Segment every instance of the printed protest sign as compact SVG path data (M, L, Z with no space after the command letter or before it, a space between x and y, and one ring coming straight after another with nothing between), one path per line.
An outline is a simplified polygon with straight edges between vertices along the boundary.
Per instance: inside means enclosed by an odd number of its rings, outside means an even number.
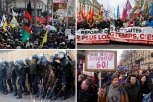
M131 27L116 29L112 27L111 28L109 37L111 41L125 42L129 43L133 43L148 44L153 44L153 35L152 31L153 33L153 28L151 27Z
M115 71L117 63L117 52L115 51L97 50L95 51L92 50L88 50L90 51L86 51L86 57L85 70L88 71L98 72L103 71Z
M90 44L99 43L109 43L108 33L108 29L101 30L97 29L90 29L92 30L88 29L83 29L85 30L78 30L77 33L77 43L92 43Z

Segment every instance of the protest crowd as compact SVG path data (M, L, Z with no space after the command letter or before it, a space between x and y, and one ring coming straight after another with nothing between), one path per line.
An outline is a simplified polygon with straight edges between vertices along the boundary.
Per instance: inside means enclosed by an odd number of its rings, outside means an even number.
M83 20L80 22L78 22L77 27L78 31L80 29L97 29L101 30L106 28L110 29L111 26L115 26L117 28L133 27L152 27L153 25L153 20L152 16L148 16L150 17L144 19L144 17L141 17L141 20L140 17L134 18L132 18L128 20L124 21L120 18L116 19L112 19L109 17L108 17L105 19L98 21L100 20L92 21Z
M74 49L75 47L75 23L74 19L68 22L68 19L66 22L65 18L61 19L60 18L56 19L52 19L56 17L53 16L53 17L43 15L43 13L37 17L34 18L34 14L32 14L32 10L31 3L29 0L29 2L27 5L27 9L22 11L15 12L13 8L8 12L5 12L4 10L0 16L0 48L3 49ZM65 32L68 28L69 32Z
M68 39L68 36L65 34L66 24L64 23L61 24L55 23L54 27L55 26L57 30L55 31L50 31L48 32L47 41L42 45L44 34L45 36L46 31L45 24L39 23L39 21L36 25L32 25L31 30L32 28L32 32L28 40L24 42L22 40L21 28L22 24L23 15L16 17L19 24L19 26L12 28L12 27L8 25L4 30L2 26L0 29L0 48L3 49L69 49L74 49L75 47L75 40L73 39ZM73 36L75 32L74 25L75 24L69 24L69 28L71 28L71 33ZM8 15L8 24L13 17L12 16L12 15Z
M2 61L0 64L0 92L5 95L11 94L18 99L23 98L28 95L32 95L32 97L42 99L56 100L56 99L60 98L64 100L70 97L74 96L75 90L75 82L74 73L75 71L73 62L72 57L70 54L60 51L59 51L54 54L50 55L50 59L48 59L44 56L39 56L36 54L32 55L30 59L28 58L24 60L23 59L14 61Z
M115 10L113 12L112 9L108 9L109 7L109 6L107 7L102 5L97 9L98 11L98 13L95 13L95 9L91 7L88 9L87 10L85 6L86 2L82 2L80 3L80 7L78 10L77 19L77 29L101 29L110 28L110 26L115 26L116 28L127 27L152 27L153 25L153 2L149 0L148 1L148 2L145 0L135 1L135 2L134 6L131 5L131 1L127 0L126 1L126 3L122 5L124 6L120 8L120 6L118 5L116 6L118 7L113 9L117 9L117 13ZM122 9L122 12L120 12L120 9ZM93 1L90 2L93 3Z
M128 70L124 70L124 71L117 70L114 72L101 72L101 79L98 78L98 72L95 72L93 76L91 75L87 75L83 73L83 63L82 63L78 60L79 63L76 65L78 66L77 71L77 102L152 102L153 100L153 80L152 82L153 76L153 72L152 68L148 67L148 69L144 70L136 70L132 72ZM99 80L101 80L101 84L99 84ZM79 59L82 60L82 59L83 58Z

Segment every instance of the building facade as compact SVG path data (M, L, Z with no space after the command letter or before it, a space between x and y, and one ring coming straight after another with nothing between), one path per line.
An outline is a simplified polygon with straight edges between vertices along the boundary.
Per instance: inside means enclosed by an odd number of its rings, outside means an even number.
M98 0L92 0L92 2L89 0L77 0L77 10L80 10L82 7L83 2L85 5L85 12L87 13L89 11L90 7L94 9L94 18L97 19L99 14L99 10L101 7L101 5L96 1Z
M56 53L56 50L14 50L10 51L6 50L8 51L0 51L0 61L10 61L23 60L27 58L31 59L32 57L32 55L37 54L39 56L46 56L47 59L49 59L49 56L54 55L52 54ZM73 61L75 60L75 51L73 50L74 51L69 50L69 52Z
M124 65L129 67L129 69L132 69L133 67L133 70L138 69L148 69L148 67L153 68L153 50L132 50L130 51L131 50L123 52L122 57L120 63L120 65Z
M1 11L5 12L9 12L10 9L14 8L19 9L23 9L27 8L27 2L28 4L29 0L0 0ZM46 10L47 9L47 5L44 1L43 3L43 0L36 0L36 9L40 11L41 9L42 12ZM31 7L34 8L34 0L31 0Z

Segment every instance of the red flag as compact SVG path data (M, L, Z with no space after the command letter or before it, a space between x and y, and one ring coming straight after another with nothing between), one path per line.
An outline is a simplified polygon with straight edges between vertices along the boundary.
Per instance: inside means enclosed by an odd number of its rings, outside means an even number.
M127 16L127 9L125 8L123 8L122 17L122 19L124 22Z
M84 15L86 15L85 12L85 5L84 4L82 5L81 14L81 15L84 20L86 16Z
M94 15L94 11L93 8L90 12L90 20L93 20Z
M32 12L31 6L31 2L29 0L29 3L27 5L27 10L26 10L24 15L24 19L23 22L24 20L23 25L23 29L27 31L29 33L31 33L31 27L32 19L32 15L31 10Z
M30 33L31 33L31 28L25 25L23 25L24 30L25 30Z
M31 21L29 22L32 22L32 17L28 11L26 11L25 14L25 18Z

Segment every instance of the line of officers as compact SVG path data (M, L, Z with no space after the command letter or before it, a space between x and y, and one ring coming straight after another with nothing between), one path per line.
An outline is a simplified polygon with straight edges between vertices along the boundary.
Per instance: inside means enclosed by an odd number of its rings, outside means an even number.
M64 100L72 95L74 95L75 91L75 80L74 76L75 71L74 66L71 62L72 62L72 60L69 55L64 52L59 52L51 56L49 62L45 56L40 57L36 54L32 56L32 60L26 59L24 60L26 61L21 60L13 61L6 61L0 62L0 90L3 94L14 93L14 96L17 96L17 100L23 97L23 95L28 95L30 94L35 95L41 99L43 98L44 99L48 98L52 100L54 100L60 97Z

